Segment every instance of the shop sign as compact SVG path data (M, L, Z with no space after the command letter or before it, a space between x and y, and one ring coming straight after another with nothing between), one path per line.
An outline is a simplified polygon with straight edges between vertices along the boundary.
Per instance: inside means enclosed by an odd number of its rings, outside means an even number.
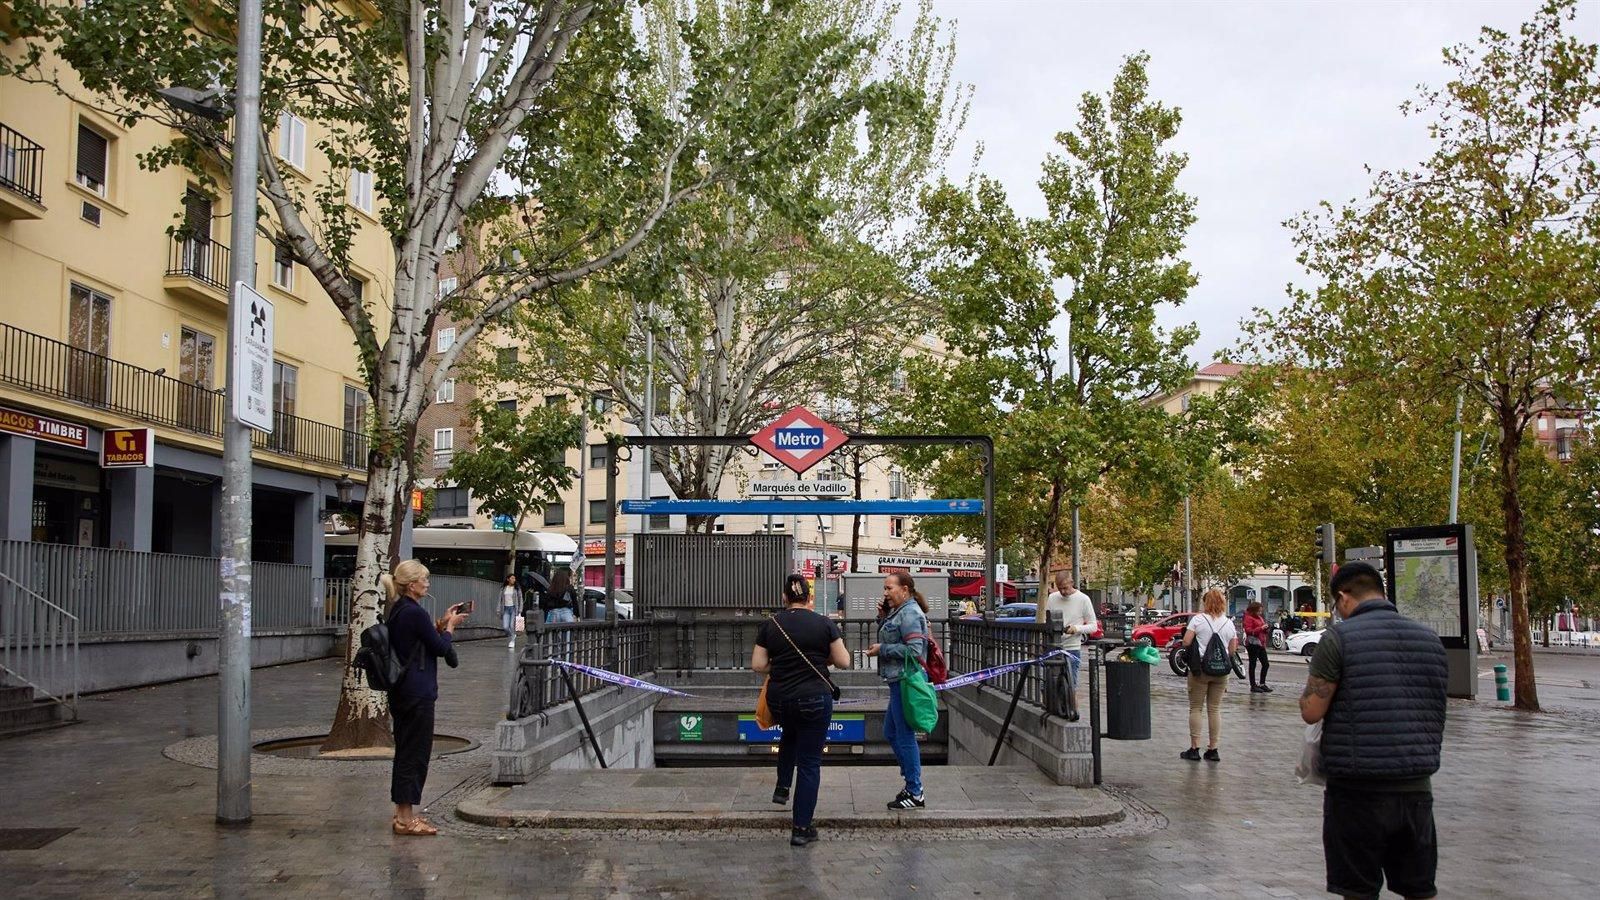
M107 429L102 435L100 462L101 468L124 468L153 467L154 434L151 428L132 429Z
M59 460L36 455L34 469L34 485L39 486L54 487L93 493L99 492L101 488L100 471L91 464Z
M590 540L586 541L583 548L585 557L597 557L604 556L606 552L605 540ZM626 541L619 540L614 542L614 556L626 556Z
M0 431L75 448L88 449L88 430L85 426L41 416L7 407L0 407Z
M957 558L945 558L898 556L881 555L877 560L880 570L888 571L885 567L892 567L903 571L912 567L939 570L975 570L981 574L982 564L981 560Z

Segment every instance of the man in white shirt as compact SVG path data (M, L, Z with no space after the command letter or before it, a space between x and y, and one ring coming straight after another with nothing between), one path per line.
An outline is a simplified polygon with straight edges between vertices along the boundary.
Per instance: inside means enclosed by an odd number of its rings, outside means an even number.
M1039 621L1047 621L1050 612L1062 611L1065 628L1060 647L1065 650L1072 677L1072 685L1076 686L1081 664L1082 635L1095 632L1098 627L1096 614L1091 600L1086 594L1077 590L1069 572L1062 571L1055 574L1054 581L1057 590L1049 595L1039 616Z

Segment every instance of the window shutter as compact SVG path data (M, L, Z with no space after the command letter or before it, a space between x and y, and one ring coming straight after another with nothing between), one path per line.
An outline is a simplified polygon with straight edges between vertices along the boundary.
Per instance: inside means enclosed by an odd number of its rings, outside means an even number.
M185 194L184 205L185 209L184 236L204 242L209 240L211 232L212 208L212 200L197 188L190 187Z
M106 181L108 142L106 138L87 126L80 123L79 127L77 157L77 174L102 186Z

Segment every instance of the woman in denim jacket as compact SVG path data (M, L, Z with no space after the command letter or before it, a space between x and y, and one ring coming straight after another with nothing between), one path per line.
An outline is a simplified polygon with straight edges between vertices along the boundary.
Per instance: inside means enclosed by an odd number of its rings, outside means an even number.
M905 573L891 573L884 581L879 642L869 647L866 655L879 658L878 674L889 685L889 699L884 724L885 738L889 742L898 762L906 786L887 806L892 810L924 809L925 803L921 774L920 752L915 733L906 720L901 703L900 684L908 658L924 663L927 650L928 621L924 612L926 602L915 588L913 579Z

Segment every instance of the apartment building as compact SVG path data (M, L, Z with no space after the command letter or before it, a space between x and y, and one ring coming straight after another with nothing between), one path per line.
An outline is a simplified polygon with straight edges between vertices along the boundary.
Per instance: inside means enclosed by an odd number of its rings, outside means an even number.
M227 334L230 198L225 190L205 189L183 169L143 170L137 156L171 139L167 128L148 121L129 126L97 111L95 98L79 89L64 97L48 87L8 79L0 81L0 375L0 539L204 556L220 556L221 431ZM254 434L254 553L257 560L322 568L321 521L342 493L359 497L366 467L368 403L348 328L315 279L283 247L257 236L254 287L274 306L275 342L270 372L273 432ZM264 125L280 162L309 188L332 177L348 180L357 228L349 277L362 294L388 291L394 256L380 222L370 174L334 172L316 148L321 126L287 115ZM129 468L110 468L103 447L140 445L133 457L113 453L111 462L143 461Z

